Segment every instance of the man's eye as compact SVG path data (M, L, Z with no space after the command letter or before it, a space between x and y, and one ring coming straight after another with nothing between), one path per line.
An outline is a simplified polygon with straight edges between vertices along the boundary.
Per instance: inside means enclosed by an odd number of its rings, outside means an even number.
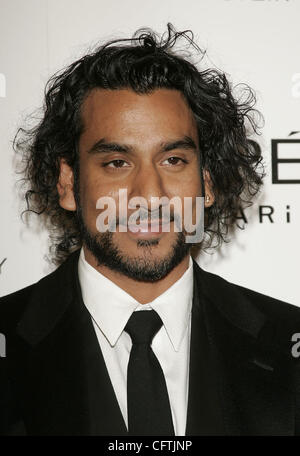
M166 164L172 165L176 165L179 163L177 162L186 163L188 162L182 158L174 156L172 157L167 158L169 159L164 160L164 162L169 162Z
M114 169L118 169L130 166L125 160L120 159L116 159L109 162L107 162L103 164L104 167L108 167ZM162 163L167 162L168 165L173 165L175 166L182 163L187 163L187 161L182 158L174 156L172 157L170 157Z
M120 159L117 159L103 164L104 167L115 168L120 168L124 167L123 164L126 163L124 160Z

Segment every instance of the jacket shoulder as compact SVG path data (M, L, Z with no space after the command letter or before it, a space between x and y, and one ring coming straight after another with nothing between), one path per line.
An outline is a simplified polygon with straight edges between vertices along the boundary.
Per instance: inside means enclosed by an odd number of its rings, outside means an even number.
M199 267L199 272L203 279L205 278L206 283L209 284L209 288L213 293L223 297L224 300L230 299L232 302L228 302L228 306L233 305L232 300L236 303L246 302L265 316L269 321L278 322L282 321L294 323L295 321L300 322L300 308L296 305L286 302L256 291L229 281L216 274L206 271Z
M35 283L17 291L0 298L0 333L5 333L15 328L31 301L43 300L47 296L53 296L54 300L58 292L67 287L70 275L72 275L77 263L79 255L79 251L75 251L56 269Z
M280 300L250 289L237 285L235 285L241 293L242 293L255 304L256 307L269 318L275 319L280 321L281 318L287 319L300 318L300 308L296 305Z
M15 292L9 294L0 298L0 332L6 333L10 328L14 327L23 313L29 301L33 291L36 284L33 284Z

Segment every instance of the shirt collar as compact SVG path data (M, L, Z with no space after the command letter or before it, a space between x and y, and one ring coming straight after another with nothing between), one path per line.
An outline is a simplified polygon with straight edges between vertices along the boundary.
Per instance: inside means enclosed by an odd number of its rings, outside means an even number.
M191 255L189 259L189 267L181 277L167 290L151 302L145 304L141 304L121 288L94 268L85 260L83 248L80 253L78 265L78 270L83 300L94 321L107 339L111 346L115 345L132 313L136 310L142 310L153 309L159 314L173 347L175 351L178 351L188 325L190 315L192 306L193 292L193 263Z

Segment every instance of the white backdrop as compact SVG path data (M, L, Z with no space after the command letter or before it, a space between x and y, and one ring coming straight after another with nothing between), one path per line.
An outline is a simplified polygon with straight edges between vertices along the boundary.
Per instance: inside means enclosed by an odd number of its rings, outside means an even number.
M13 162L12 140L18 126L23 125L25 117L41 106L44 86L49 76L81 55L97 42L116 37L129 37L139 27L148 26L160 32L165 31L167 22L172 22L178 30L193 29L198 45L207 49L210 61L230 75L234 83L245 82L254 88L258 97L258 108L263 112L266 121L261 138L267 170L264 193L247 214L251 216L245 230L238 233L235 239L213 255L201 255L197 261L206 269L244 286L300 306L299 267L300 245L299 239L300 203L300 183L272 183L271 162L271 139L299 139L299 143L279 145L279 158L300 159L300 136L287 137L291 132L300 130L300 0L193 0L183 2L179 0L124 1L118 0L0 0L0 200L1 210L0 255L0 296L32 284L52 270L43 257L48 251L47 233L40 230L33 215L30 228L21 222L19 214L22 207L18 201ZM300 181L300 162L278 163L279 179ZM267 216L260 224L258 206L273 206L273 224ZM289 206L290 219L287 223L287 206Z

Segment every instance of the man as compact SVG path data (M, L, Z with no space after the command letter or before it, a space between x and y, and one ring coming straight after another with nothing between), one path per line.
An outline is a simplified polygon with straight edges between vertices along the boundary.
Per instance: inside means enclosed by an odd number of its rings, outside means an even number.
M7 435L292 435L300 433L299 400L299 361L292 353L292 337L300 330L298 308L228 282L201 269L191 257L192 245L203 247L214 239L221 242L235 221L241 205L257 193L262 182L260 149L248 136L249 127L257 128L252 113L253 96L243 103L236 101L225 75L215 70L201 70L172 50L178 39L184 37L193 42L187 33L178 33L168 24L168 36L160 39L150 30L138 31L131 40L110 42L74 63L52 79L47 91L44 116L40 124L16 145L23 151L26 164L25 173L29 186L26 196L28 209L44 215L50 225L54 259L61 267L37 283L0 300L0 331L6 338L6 357L1 359L1 433ZM198 223L204 222L205 238L188 241L188 222L177 230L179 221L186 222L189 214ZM133 206L121 207L124 194L132 202L139 200L137 217L132 219ZM196 210L199 197L204 205L204 216ZM182 207L170 204L172 197L183 203Z

